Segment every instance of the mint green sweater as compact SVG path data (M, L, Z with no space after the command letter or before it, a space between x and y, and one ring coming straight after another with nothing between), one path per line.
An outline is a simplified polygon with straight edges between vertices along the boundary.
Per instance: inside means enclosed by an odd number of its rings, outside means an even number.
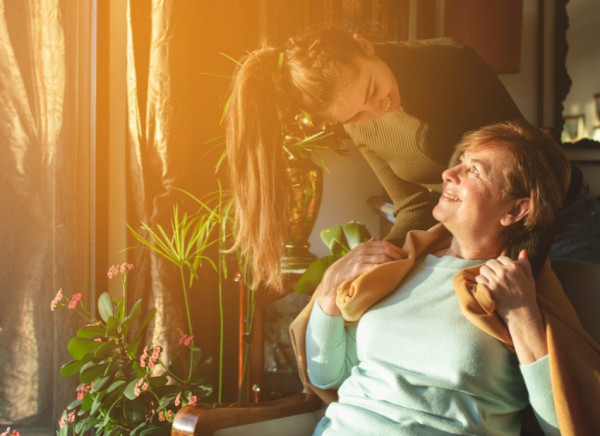
M339 401L329 404L326 414L317 427L315 435L365 436L370 435L520 435L522 410L531 403L540 424L547 435L559 434L552 394L547 356L529 365L519 365L515 354L499 342L477 328L461 314L451 281L458 270L480 263L447 256L440 258L428 255L417 260L414 268L396 291L366 312L357 325L345 326L342 318L326 316L316 303L307 328L306 343L309 378L315 386L323 388L338 388Z

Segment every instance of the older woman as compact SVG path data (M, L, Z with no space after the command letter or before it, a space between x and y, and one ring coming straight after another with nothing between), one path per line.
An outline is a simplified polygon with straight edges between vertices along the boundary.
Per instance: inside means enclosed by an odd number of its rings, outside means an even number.
M521 250L515 259L506 256L512 246L527 246L527 239L549 228L564 195L569 178L569 165L559 145L526 122L507 122L486 127L466 135L458 146L450 168L443 173L443 192L432 214L442 223L429 230L410 233L402 250L385 241L370 241L359 246L328 269L316 294L306 330L306 360L310 382L317 389L337 389L338 400L331 402L314 435L406 435L481 434L520 435L523 410L531 404L541 428L548 434L560 434L552 389L545 323L536 299L536 288L526 250ZM467 316L475 290L487 291L492 313ZM468 268L483 264L475 276Z

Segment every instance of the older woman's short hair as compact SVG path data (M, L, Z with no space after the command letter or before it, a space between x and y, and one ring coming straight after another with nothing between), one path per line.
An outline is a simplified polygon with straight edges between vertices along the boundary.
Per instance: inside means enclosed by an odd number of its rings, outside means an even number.
M513 155L512 165L503 171L506 181L503 192L506 198L514 199L530 197L530 212L520 227L527 232L537 229L547 229L551 227L557 210L561 207L569 185L571 172L569 162L560 145L551 137L524 120L515 120L490 125L465 134L457 146L451 160L451 167L465 151L493 146L507 147Z

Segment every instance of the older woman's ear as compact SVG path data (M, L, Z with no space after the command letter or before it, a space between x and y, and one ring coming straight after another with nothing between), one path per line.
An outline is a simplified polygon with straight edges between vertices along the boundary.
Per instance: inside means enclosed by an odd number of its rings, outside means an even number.
M513 205L501 219L501 224L507 227L520 221L525 218L528 214L530 210L530 198L526 197L527 198L523 198L515 200Z

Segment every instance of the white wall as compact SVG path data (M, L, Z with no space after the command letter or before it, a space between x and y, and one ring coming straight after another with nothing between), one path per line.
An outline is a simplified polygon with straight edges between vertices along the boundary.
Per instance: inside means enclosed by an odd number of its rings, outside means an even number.
M379 236L379 218L367 204L367 200L370 196L383 194L383 188L365 160L352 142L347 143L348 155L342 156L334 152L318 152L324 161L327 168L324 172L323 197L319 214L309 241L311 245L310 251L319 257L330 253L322 242L319 235L320 231L330 226L341 225L353 220L359 221L367 227L371 234L375 236Z

